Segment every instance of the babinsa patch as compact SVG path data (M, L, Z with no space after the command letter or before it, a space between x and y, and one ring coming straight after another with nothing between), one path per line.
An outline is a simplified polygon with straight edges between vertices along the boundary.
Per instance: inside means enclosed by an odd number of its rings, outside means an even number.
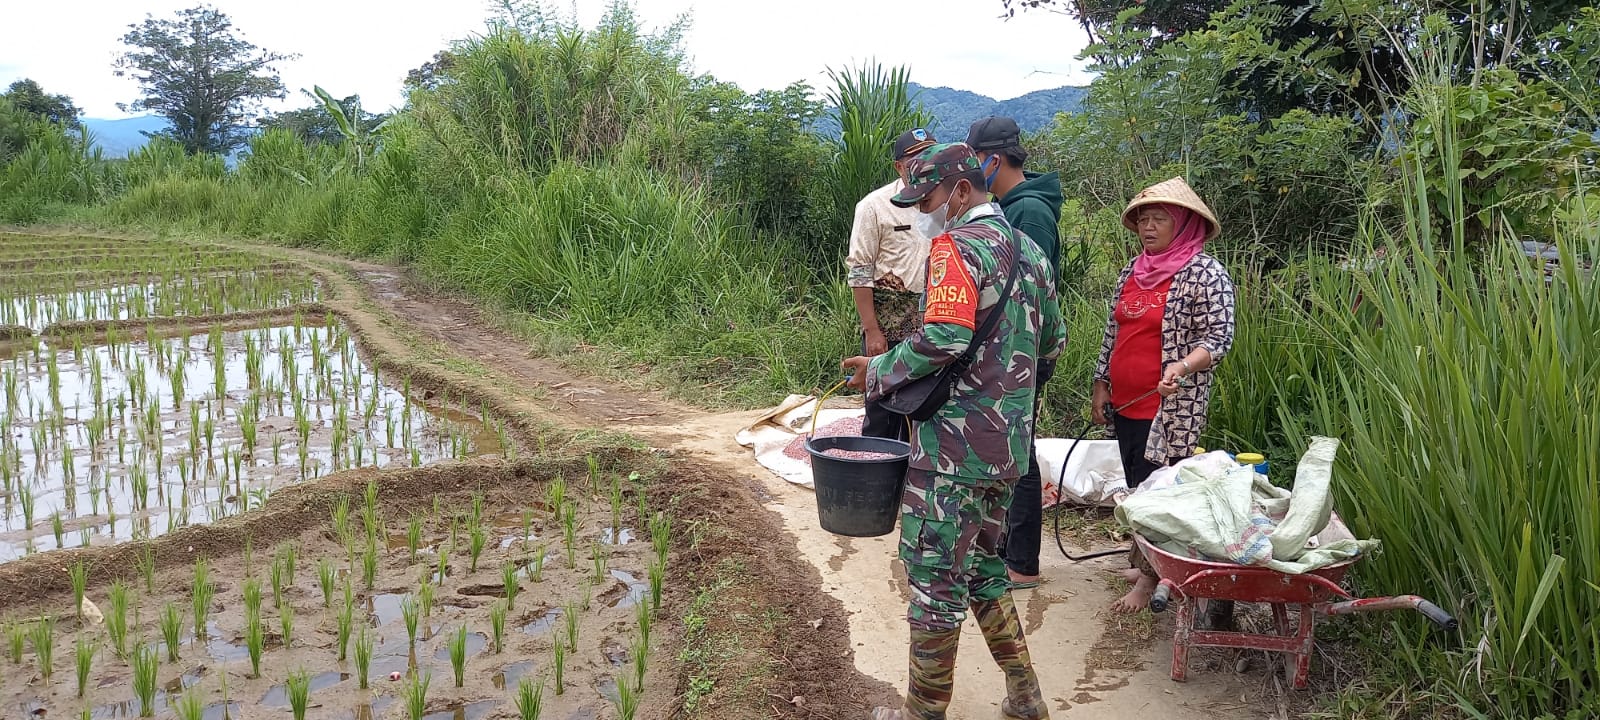
M927 304L924 323L945 323L958 325L975 331L979 295L976 285L951 236L946 233L934 239L930 250Z

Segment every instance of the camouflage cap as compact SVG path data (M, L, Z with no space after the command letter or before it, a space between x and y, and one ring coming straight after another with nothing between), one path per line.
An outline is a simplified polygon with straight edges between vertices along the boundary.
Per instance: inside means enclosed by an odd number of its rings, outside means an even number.
M911 207L949 178L971 171L980 170L980 164L972 148L964 143L947 143L930 147L911 161L907 169L908 183L903 190L890 199L897 207Z

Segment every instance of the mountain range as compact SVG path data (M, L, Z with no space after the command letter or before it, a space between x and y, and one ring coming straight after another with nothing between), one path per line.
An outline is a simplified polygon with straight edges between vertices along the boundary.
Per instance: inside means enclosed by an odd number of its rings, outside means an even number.
M912 94L934 117L928 128L941 140L956 141L964 139L968 128L974 121L992 115L1013 117L1024 132L1033 133L1049 127L1058 112L1073 113L1079 111L1088 91L1087 87L1067 86L1037 91L1012 99L1001 101L975 92L944 87L931 87L910 83ZM158 132L170 126L164 118L148 115L119 119L86 118L82 121L92 134L96 144L108 157L124 157L128 152L143 146L147 139L144 132ZM826 135L836 135L839 131L831 109L816 121L815 131Z
M939 139L946 141L963 141L972 122L988 116L1007 116L1013 118L1025 133L1033 133L1050 127L1057 113L1075 113L1079 111L1088 93L1088 88L1081 86L1066 86L1032 92L1012 99L1002 101L974 92L943 87L928 87L910 83L912 95L935 117L929 128Z
M93 138L95 146L101 149L107 157L121 158L131 151L143 146L148 139L143 133L148 132L154 133L166 129L171 124L164 118L152 115L145 115L113 120L90 118L85 118L82 122Z

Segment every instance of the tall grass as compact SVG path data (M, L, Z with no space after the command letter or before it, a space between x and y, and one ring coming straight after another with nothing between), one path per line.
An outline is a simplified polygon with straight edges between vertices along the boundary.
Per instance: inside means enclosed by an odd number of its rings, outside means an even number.
M1391 257L1370 272L1351 273L1324 266L1311 268L1299 294L1284 292L1277 305L1305 329L1306 343L1281 353L1283 363L1270 389L1281 407L1279 422L1291 447L1303 449L1311 432L1343 438L1335 474L1339 513L1358 535L1382 538L1384 550L1360 565L1360 581L1375 592L1427 594L1460 619L1459 638L1436 644L1412 617L1401 617L1385 637L1404 673L1442 684L1450 701L1496 717L1590 716L1600 705L1600 635L1595 634L1600 595L1600 402L1591 390L1600 378L1600 282L1580 265L1600 257L1600 232L1585 192L1574 194L1582 222L1568 226L1558 238L1562 271L1549 282L1507 239L1469 248L1462 189L1466 175L1448 101L1416 106L1440 132L1432 160L1442 176L1430 177L1420 156L1406 165L1403 224L1391 229L1374 220L1364 224L1372 245L1388 245ZM1447 79L1426 90L1444 101L1454 91ZM1426 188L1443 189L1445 203L1430 202Z

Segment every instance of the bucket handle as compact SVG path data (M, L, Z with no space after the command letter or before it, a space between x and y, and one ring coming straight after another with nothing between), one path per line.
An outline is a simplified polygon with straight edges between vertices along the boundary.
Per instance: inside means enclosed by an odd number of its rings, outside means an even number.
M813 439L819 416L824 402L837 391L848 383L851 378L847 377L836 384L829 389L817 400L813 410L812 420L809 431L807 435L807 440Z

